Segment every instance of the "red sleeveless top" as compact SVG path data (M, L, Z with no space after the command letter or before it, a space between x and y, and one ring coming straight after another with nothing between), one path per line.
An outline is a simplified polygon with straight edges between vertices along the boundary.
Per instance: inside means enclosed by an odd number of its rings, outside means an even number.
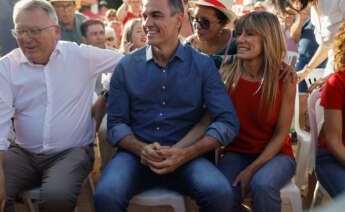
M262 92L261 91L257 91L260 85L260 82L253 82L240 78L234 91L232 92L228 91L240 122L240 127L239 134L232 143L225 147L224 151L230 151L253 154L258 154L263 151L273 134L278 118L282 95L282 82L279 83L279 89L278 98L273 113L267 109L260 110L260 100ZM283 153L293 158L293 155L290 138L291 137L287 136L285 144L281 151Z

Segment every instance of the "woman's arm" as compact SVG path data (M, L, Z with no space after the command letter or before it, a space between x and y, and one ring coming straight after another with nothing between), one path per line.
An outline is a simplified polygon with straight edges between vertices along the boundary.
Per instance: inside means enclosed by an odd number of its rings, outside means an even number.
M342 119L343 115L341 110L331 109L325 109L324 114L324 120L325 118L324 127L324 132L327 145L331 153L337 158L339 162L345 166L345 147L343 144L342 139L342 135L343 121Z
M184 148L190 146L203 137L206 131L206 130L211 123L212 121L212 119L209 113L206 111L201 120L184 136L180 141L176 143L173 147L178 148Z
M123 0L123 1L122 5L118 8L116 15L118 20L122 22L125 18L128 10L128 7L127 0Z
M297 73L299 82L303 80L309 73L323 62L328 56L328 52L330 49L331 48L323 44L321 44L309 62L303 70Z

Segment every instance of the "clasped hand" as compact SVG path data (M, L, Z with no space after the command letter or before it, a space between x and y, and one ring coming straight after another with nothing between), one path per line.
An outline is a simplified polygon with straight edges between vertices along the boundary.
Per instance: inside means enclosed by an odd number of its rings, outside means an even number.
M174 171L180 166L185 163L185 156L184 151L183 149L179 149L167 146L162 146L157 142L156 142L152 144L147 144L143 149L141 153L141 163L144 165L148 165L151 170L157 174L161 175L170 173Z

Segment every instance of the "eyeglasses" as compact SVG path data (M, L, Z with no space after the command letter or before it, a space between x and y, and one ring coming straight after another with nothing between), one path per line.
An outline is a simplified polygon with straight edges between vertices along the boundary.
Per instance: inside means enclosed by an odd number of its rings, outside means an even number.
M194 17L191 17L192 19L193 24L197 24L196 23L200 24L201 28L205 30L208 30L210 27L210 21L208 19L204 18L199 19Z
M109 37L105 39L108 41L114 41L114 37Z
M57 25L48 25L50 26L39 28L28 28L27 30L13 29L11 31L12 35L16 38L22 38L26 32L29 37L36 37L40 36L41 32L48 28L56 26Z

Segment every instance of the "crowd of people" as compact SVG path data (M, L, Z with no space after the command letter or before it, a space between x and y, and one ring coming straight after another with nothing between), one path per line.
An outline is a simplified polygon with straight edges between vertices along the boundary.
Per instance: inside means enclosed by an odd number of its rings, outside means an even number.
M290 133L296 92L299 96L300 111L299 118L301 127L308 131L307 108L308 93L316 90L322 93L321 104L325 109L315 170L318 179L333 198L345 192L345 39L345 0L281 0L258 2L240 14L233 12L233 0L124 0L120 8L108 8L103 19L88 17L79 12L75 0L20 0L11 8L14 27L11 32L19 47L0 57L0 211L14 211L13 205L19 193L40 186L39 210L45 212L74 211L82 183L93 168L94 157L93 146L96 130L99 137L99 146L102 158L101 176L94 195L94 207L97 212L126 211L130 200L134 195L156 186L162 186L191 197L197 204L200 211L248 211L241 203L250 192L253 201L252 210L260 212L281 212L280 189L294 177L296 166ZM304 80L317 67L324 69L323 77L308 88ZM219 149L221 156L216 164L207 154Z

